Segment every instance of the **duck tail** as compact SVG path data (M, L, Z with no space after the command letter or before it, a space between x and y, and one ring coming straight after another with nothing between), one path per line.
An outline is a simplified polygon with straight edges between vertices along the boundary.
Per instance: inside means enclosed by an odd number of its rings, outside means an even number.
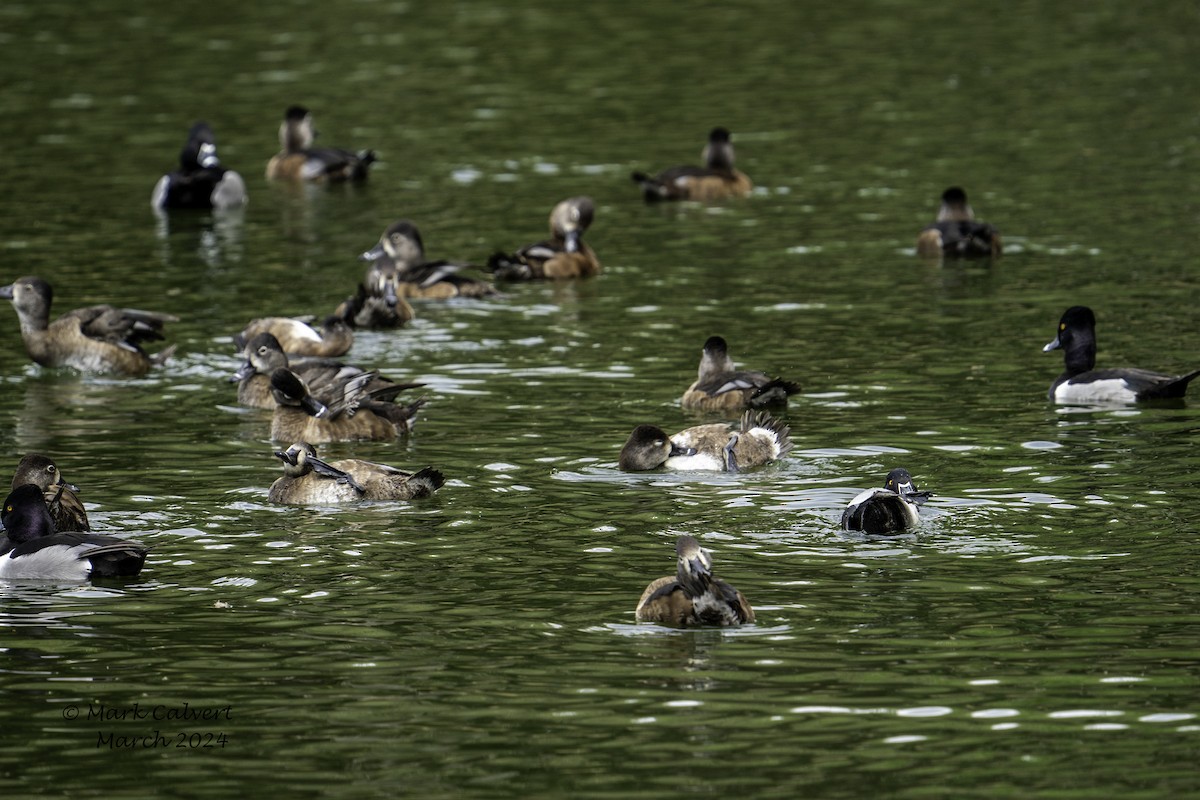
M741 422L741 432L748 432L754 429L763 429L771 433L779 449L776 458L781 458L791 451L793 444L790 435L790 427L777 418L771 416L768 412L760 410L749 410L744 413Z
M386 419L397 428L397 432L406 434L411 432L415 426L417 412L427 403L427 397L422 397L411 403L404 405L388 402L368 401L361 406Z
M631 179L640 186L644 197L647 202L651 202L664 199L669 195L666 186L660 181L640 171L635 171L631 173Z
M96 577L134 577L141 571L148 551L146 547L131 541L117 541L89 548L84 555L92 567L92 575Z
M757 409L769 406L786 406L788 396L799 393L801 389L801 385L777 377L756 390L748 401L750 406Z
M527 280L533 275L529 266L519 260L514 256L498 251L490 256L486 265L486 269L491 272L496 280Z
M1168 399L1183 398L1191 381L1200 375L1200 369L1185 375L1180 376L1156 388L1151 392L1144 392L1140 397L1146 399Z
M177 344L172 344L150 357L150 363L156 366L160 366L164 364L173 356L177 349Z
M408 482L414 489L413 497L428 497L445 484L445 478L442 472L431 467L427 467L418 471L409 478Z

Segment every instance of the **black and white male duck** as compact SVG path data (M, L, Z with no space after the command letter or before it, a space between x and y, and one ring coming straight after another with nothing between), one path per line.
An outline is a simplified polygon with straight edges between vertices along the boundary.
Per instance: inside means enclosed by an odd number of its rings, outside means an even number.
M90 578L134 577L141 571L148 551L146 547L136 542L105 535L75 532L56 532L39 487L33 484L23 484L9 494L0 513L4 534L0 539L0 579L35 579L65 581L81 581Z
M780 378L772 378L765 373L738 369L728 353L726 340L719 336L712 336L704 343L697 379L682 395L681 404L684 409L711 412L729 412L750 408L757 409L771 406L786 407L789 395L802 391L800 385Z
M269 499L275 503L296 505L315 504L331 504L362 501L408 500L429 497L445 483L441 472L429 466L412 474L387 465L356 459L349 459L327 462L317 456L315 447L307 442L298 442L273 454L283 462L284 475L274 481L269 491Z
M550 215L549 222L551 233L551 239L526 246L509 255L499 251L490 257L487 266L497 280L514 281L544 279L564 279L589 277L599 273L602 266L594 252L581 238L593 220L595 208L592 199L586 196L577 196L562 201L555 206Z
M145 341L162 340L164 323L178 319L168 314L98 305L73 310L50 322L50 315L53 293L50 284L38 277L26 276L0 289L0 298L11 300L19 318L22 338L28 354L38 364L48 367L67 366L81 371L138 376L145 375L152 367L163 364L175 350L174 344L153 355L146 354L141 345Z
M917 254L924 257L986 257L999 256L1002 251L1002 241L998 229L993 225L976 220L964 190L959 187L950 187L943 193L940 208L935 222L925 227L918 236L916 248Z
M17 465L12 482L12 490L29 483L35 485L41 490L55 530L61 532L86 532L91 530L85 507L78 496L79 487L66 482L54 461L43 454L31 453L24 456Z
M734 153L729 131L721 126L710 131L709 140L700 155L706 166L678 166L667 169L654 176L641 172L632 172L632 181L639 184L645 201L676 200L714 201L732 197L742 197L751 194L753 185L748 176L734 167Z
M151 203L154 209L207 209L222 210L242 207L247 201L246 186L240 174L221 165L218 159L214 134L206 122L198 122L191 129L180 156L180 169L162 176L153 189Z
M416 225L408 220L399 220L386 228L376 246L360 255L360 260L372 262L372 268L394 266L398 272L398 293L405 298L442 300L458 297L478 298L497 294L495 287L489 282L459 274L463 269L474 268L470 265L442 260L433 261L426 259L422 238Z
M636 427L621 450L618 466L624 471L642 471L664 467L671 470L738 471L760 466L784 457L793 447L788 426L764 411L745 411L738 426L721 423L691 427L670 436L657 426L643 424Z
M643 592L634 613L639 622L653 622L680 627L711 626L731 626L755 621L754 611L741 592L713 575L711 554L691 535L682 535L677 540L677 573L673 576L665 576L652 581Z
M284 119L278 132L282 151L271 158L266 169L266 178L271 179L298 181L328 182L363 181L368 177L369 166L377 159L372 150L353 152L335 148L319 148L313 146L316 136L311 113L303 106L291 106L286 110Z
M271 386L277 403L272 420L271 437L275 441L322 443L334 441L371 440L388 440L410 433L415 423L416 414L427 400L423 397L405 406L389 401L396 393L392 386L373 393L368 386L378 373L366 372L328 385L320 397L315 396L305 382L293 370L280 368L271 375Z
M1129 403L1145 401L1183 398L1190 382L1200 374L1200 370L1182 375L1169 375L1136 368L1094 369L1096 352L1095 317L1091 309L1084 306L1073 306L1064 312L1059 323L1056 338L1042 348L1045 353L1059 348L1064 351L1065 371L1051 384L1048 398L1061 403Z
M882 488L868 489L855 496L843 513L840 526L845 530L853 530L875 535L895 534L917 525L919 521L919 508L932 494L927 491L918 491L909 472L901 467L889 471Z

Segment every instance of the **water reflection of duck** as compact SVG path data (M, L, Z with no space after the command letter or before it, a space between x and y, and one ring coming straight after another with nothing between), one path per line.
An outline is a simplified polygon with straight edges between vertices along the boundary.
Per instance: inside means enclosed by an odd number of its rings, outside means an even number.
M761 372L736 369L735 364L728 354L727 343L722 337L714 336L705 341L699 366L697 379L682 395L681 404L684 409L702 411L732 411L770 406L786 407L789 395L797 393L802 389L798 384L778 378L773 379Z
M427 467L415 473L409 473L387 465L356 459L349 459L327 462L317 456L315 447L307 442L296 442L283 451L275 451L275 456L283 462L284 474L273 483L269 491L269 500L283 504L326 504L372 500L407 500L428 497L444 484L444 476L437 470Z
M601 266L594 252L581 238L594 219L594 203L590 197L580 196L566 199L556 205L550 215L549 222L552 238L526 246L511 254L495 253L489 258L487 267L498 280L562 279L588 277L599 273Z
M720 470L733 472L762 465L785 456L793 448L787 426L764 411L746 411L737 428L724 423L695 426L669 436L660 428L652 425L639 425L633 431L620 452L619 467L627 471L651 470L661 466L674 470Z
M221 210L240 207L247 202L245 183L240 174L221 165L217 156L215 138L207 122L198 122L191 129L180 156L180 169L163 176L157 183L152 193L151 204L154 209L171 209L176 208Z
M313 146L316 136L310 111L302 106L292 106L287 109L279 131L279 138L282 150L270 159L265 175L269 179L336 182L366 180L369 168L376 158L372 150L363 150L356 153L336 148L317 148Z
M471 265L454 263L442 260L430 261L426 259L421 236L415 224L408 220L399 220L386 229L375 246L361 255L359 259L372 262L372 267L390 265L398 270L398 292L402 297L422 299L447 299L457 297L483 297L497 294L496 289L488 282L458 274Z
M749 195L754 186L748 176L734 167L734 153L729 131L718 126L710 132L709 140L700 155L706 166L677 166L664 170L653 177L641 172L633 172L631 178L640 186L645 200L649 202L664 200L686 200L711 201Z
M841 522L842 528L878 535L898 533L919 523L919 507L931 496L930 492L917 490L910 474L903 467L889 471L882 488L868 489L855 496L844 511Z
M950 187L943 193L940 208L935 222L925 227L918 236L916 250L918 255L926 257L982 257L999 256L1003 250L999 230L993 225L975 220L974 211L968 202L966 192L961 187Z
M78 487L66 482L54 461L48 457L37 453L31 453L24 456L16 467L12 483L12 490L29 483L35 485L41 490L55 530L61 532L81 531L86 532L91 530L85 507L78 496Z
M647 586L638 602L635 612L638 621L655 622L681 627L708 625L729 626L756 621L754 611L741 592L712 574L711 554L692 536L684 535L677 539L677 573L673 576L664 576L653 581Z

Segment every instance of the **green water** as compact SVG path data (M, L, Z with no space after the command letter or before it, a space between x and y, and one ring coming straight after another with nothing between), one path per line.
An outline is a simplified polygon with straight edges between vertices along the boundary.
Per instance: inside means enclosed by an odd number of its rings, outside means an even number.
M0 6L1 279L37 273L55 284L57 310L104 301L171 312L178 357L143 380L113 380L40 370L25 358L12 311L0 307L0 462L45 451L80 488L96 528L137 538L153 548L142 578L129 584L0 586L0 795L142 798L153 784L180 796L475 797L1179 797L1200 794L1200 600L1196 538L1200 490L1196 407L1057 409L1044 399L1062 355L1040 353L1064 307L1081 302L1097 309L1101 363L1181 372L1196 367L1200 133L1196 10L1191 4L1011 3L994 8L909 3L537 3L109 4L101 11L53 1ZM416 220L431 256L474 260L542 238L553 203L581 192L596 198L597 218L587 237L605 266L601 277L581 284L516 286L488 302L421 303L409 328L360 335L349 360L428 383L429 404L409 441L326 446L322 454L440 468L450 480L432 501L332 509L274 508L265 491L279 473L264 412L236 407L230 334L261 313L327 313L361 276L357 257L398 216ZM677 407L708 335L725 335L738 362L804 383L786 416L797 445L786 462L745 475L625 475L616 470L617 449L638 422L676 430L696 421ZM679 632L633 622L633 607L646 582L673 569L673 541L693 533L757 610L758 624L735 630ZM251 202L240 218L151 214L148 195L198 117L214 125L223 161L246 176ZM325 145L376 148L382 160L366 187L297 192L262 179L284 107L312 107ZM711 126L728 126L755 195L717 207L642 205L627 172L695 161ZM993 266L925 263L910 248L950 184L965 185L979 214L1003 230L1007 253ZM871 542L837 530L844 503L898 464L936 494L916 535Z

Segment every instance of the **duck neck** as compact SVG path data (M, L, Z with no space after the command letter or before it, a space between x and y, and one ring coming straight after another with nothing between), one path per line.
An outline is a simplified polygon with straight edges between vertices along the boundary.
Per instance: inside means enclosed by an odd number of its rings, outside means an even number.
M1086 340L1073 342L1070 348L1065 351L1064 360L1066 373L1072 376L1091 371L1095 364L1095 352L1096 348L1094 340Z

